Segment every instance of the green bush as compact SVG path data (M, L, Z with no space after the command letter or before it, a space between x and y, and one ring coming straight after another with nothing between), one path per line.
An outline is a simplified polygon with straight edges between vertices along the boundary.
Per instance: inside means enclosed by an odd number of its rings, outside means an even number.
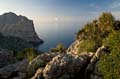
M82 40L82 44L81 42L78 48L80 49L78 49L79 53L82 52L88 52L92 51L90 52L95 52L102 44L103 39L107 37L109 34L109 33L113 32L114 29L112 28L114 28L115 20L113 16L109 13L103 13L99 18L98 20L94 20L90 23L88 23L77 33L76 38L78 40Z
M52 48L48 51L51 52L56 52L65 53L66 49L66 47L61 43L60 43L54 48Z
M77 39L81 39L81 40L85 39L89 39L93 38L95 40L99 38L104 38L108 36L109 32L111 32L112 31L115 24L115 20L113 16L112 15L112 14L105 12L107 13L102 13L102 14L99 18L98 20L94 20L90 23L88 23L77 33L76 38Z
M41 53L36 50L37 49L31 48L26 48L26 49L20 52L16 53L16 57L18 60L22 60L22 59L26 58L31 61L32 59L36 57L36 56L40 54Z
M120 63L119 65L120 61L120 21L114 19L114 18L111 13L110 13L104 12L106 13L102 13L102 14L99 18L98 20L94 20L93 22L87 24L77 33L76 38L77 40L81 40L81 44L80 42L78 49L79 51L78 53L84 52L88 52L92 51L95 52L98 48L99 47L103 45L106 46L108 46L108 50L109 50L107 53L102 55L100 59L100 60L97 65L98 69L98 72L100 72L104 79L120 79Z
M120 79L120 68L119 70L120 66L120 63L119 65L120 61L120 31L112 33L108 36L109 37L104 40L104 45L110 46L109 47L110 53L108 54L103 55L100 60L98 66L99 70L99 72L100 70L103 75L104 79Z
M82 40L80 46L79 44L78 53L87 52L94 52L95 51L94 47L95 49L95 41L91 40Z

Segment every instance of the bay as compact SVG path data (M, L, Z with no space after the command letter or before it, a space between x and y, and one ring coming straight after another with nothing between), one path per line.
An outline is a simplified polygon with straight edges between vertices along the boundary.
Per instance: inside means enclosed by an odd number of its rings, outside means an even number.
M78 32L81 27L82 24L76 23L54 23L56 24L52 23L54 24L40 24L39 26L35 27L37 33L40 38L43 39L44 43L43 44L38 46L38 49L45 52L45 51L49 51L48 50L55 47L58 43L62 43L65 47L69 47L70 44L74 42L76 33Z

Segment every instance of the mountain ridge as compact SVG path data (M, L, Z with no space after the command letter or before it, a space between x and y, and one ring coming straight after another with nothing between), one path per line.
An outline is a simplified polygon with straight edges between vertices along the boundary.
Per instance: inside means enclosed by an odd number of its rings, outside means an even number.
M29 42L34 44L38 44L39 42L39 44L43 42L43 40L38 37L36 32L35 31L34 27L33 20L29 20L27 17L20 15L18 15L12 12L9 12L5 13L1 15L0 16L0 29L1 27L0 32L1 33L5 36L13 36L18 37Z

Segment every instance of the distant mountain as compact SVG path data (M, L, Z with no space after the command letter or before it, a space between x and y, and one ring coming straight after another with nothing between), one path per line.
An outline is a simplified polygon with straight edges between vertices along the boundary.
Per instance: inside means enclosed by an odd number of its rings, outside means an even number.
M39 44L43 42L37 35L35 31L33 21L28 19L27 17L20 15L16 15L15 13L9 12L7 13L3 13L5 14L0 15L0 33L1 33L5 36L13 36L18 37L29 42L33 44Z

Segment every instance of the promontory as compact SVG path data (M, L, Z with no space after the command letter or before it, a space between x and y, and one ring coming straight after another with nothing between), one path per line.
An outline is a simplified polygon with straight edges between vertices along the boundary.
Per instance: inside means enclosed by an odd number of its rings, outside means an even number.
M43 42L37 35L35 31L33 21L28 19L27 17L20 15L16 15L15 13L9 12L7 13L3 13L5 14L0 15L0 33L5 36L11 36L18 37L33 44L39 44Z

